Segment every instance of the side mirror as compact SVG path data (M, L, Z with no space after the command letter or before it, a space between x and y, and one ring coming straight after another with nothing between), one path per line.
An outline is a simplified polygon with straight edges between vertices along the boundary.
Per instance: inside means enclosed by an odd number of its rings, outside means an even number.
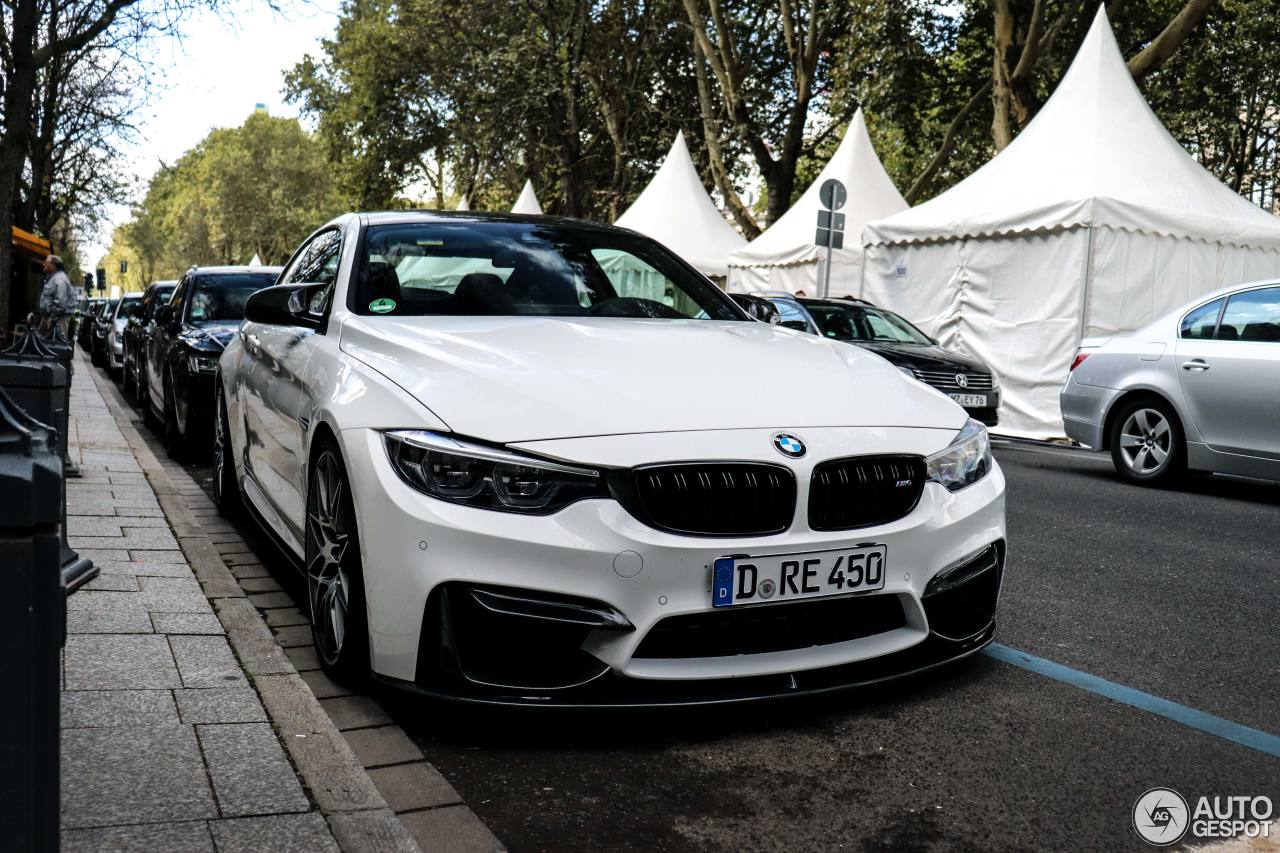
M162 325L168 325L173 319L173 307L166 306L161 308L157 315L157 322Z
M294 326L317 329L323 324L323 315L312 313L309 308L315 295L329 285L322 284L272 286L251 294L245 304L245 319L250 322L271 325Z
M786 320L779 323L783 327L803 332L808 332L809 330L807 324L802 320Z

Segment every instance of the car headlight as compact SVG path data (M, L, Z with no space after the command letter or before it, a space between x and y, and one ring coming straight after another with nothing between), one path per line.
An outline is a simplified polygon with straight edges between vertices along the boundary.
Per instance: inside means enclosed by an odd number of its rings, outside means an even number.
M216 372L220 355L193 353L188 355L187 362L189 372L193 374L211 374Z
M389 459L400 478L414 489L445 501L492 510L530 514L549 514L579 500L610 496L603 472L520 455L506 450L427 431L401 430L384 433Z
M988 473L993 465L988 434L985 426L970 418L948 447L926 459L928 481L938 483L950 491L956 491L978 481Z

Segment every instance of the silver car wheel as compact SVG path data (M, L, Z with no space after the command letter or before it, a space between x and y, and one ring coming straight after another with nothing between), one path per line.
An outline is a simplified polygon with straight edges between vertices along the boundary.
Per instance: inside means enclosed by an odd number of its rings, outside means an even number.
M1172 435L1167 418L1159 411L1153 408L1141 408L1131 413L1122 426L1120 434L1120 449L1121 455L1129 469L1137 474L1148 476L1159 473L1166 465L1172 450Z
M345 479L332 453L325 450L317 460L313 470L314 482L310 491L307 513L306 544L308 589L317 650L328 665L335 665L342 651L348 619L350 582L344 565L350 538L343 506Z

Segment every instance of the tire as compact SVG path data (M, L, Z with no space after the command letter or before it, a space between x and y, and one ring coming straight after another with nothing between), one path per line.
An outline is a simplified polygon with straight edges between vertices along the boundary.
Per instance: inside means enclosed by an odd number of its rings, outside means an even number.
M177 419L173 393L172 377L166 374L165 383L165 395L163 409L163 439L168 456L175 461L183 461L186 449L185 439L181 432Z
M127 361L122 369L122 376L121 385L122 393L127 400L132 400L135 395L132 389L136 387L136 382L131 381L132 374L130 370Z
M230 440L229 423L224 396L219 378L216 382L217 386L215 407L216 411L213 444L214 501L221 515L228 518L232 518L239 514L242 504L235 473L234 454Z
M1146 486L1167 486L1180 481L1186 473L1186 443L1177 415L1168 403L1158 398L1150 397L1134 400L1124 405L1113 419L1110 430L1109 443L1113 463L1119 475L1130 483Z
M349 686L358 685L367 679L369 671L369 639L363 587L363 575L354 506L346 473L338 448L332 441L323 441L315 455L309 474L304 538L306 579L313 640L322 667L333 679Z

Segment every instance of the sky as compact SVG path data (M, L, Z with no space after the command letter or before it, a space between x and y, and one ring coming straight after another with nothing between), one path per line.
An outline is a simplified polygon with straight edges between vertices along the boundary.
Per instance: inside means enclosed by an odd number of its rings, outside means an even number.
M283 101L283 75L306 54L320 54L320 40L332 34L337 22L338 0L282 0L279 13L260 0L248 0L233 5L233 11L220 16L207 12L195 13L183 23L181 36L159 39L148 53L156 68L155 89L140 116L138 141L126 150L141 192L146 180L162 162L171 163L214 128L239 126L260 102L274 115L297 116L298 108ZM113 227L129 220L129 207L123 204L109 212L110 223L85 247L83 259L96 262L106 253Z

